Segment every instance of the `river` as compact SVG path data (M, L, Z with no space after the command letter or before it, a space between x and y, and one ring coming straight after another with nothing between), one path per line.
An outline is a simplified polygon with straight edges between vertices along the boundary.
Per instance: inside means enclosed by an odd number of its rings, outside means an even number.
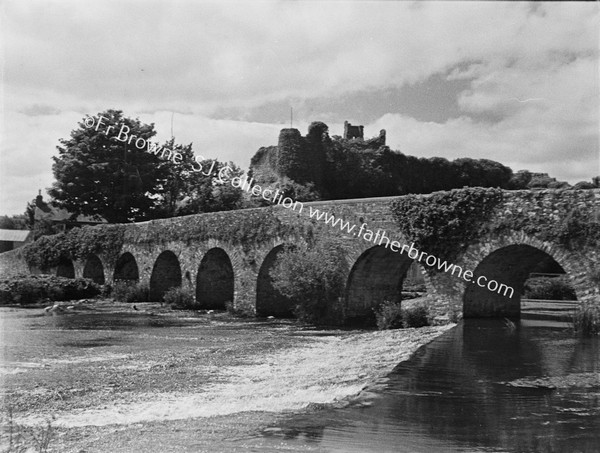
M113 305L77 306L72 311L49 317L40 309L1 308L2 344L2 385L5 402L13 407L16 424L32 427L53 416L53 451L260 451L379 452L600 452L600 340L574 337L563 324L546 321L522 321L511 327L502 321L469 321L452 328L379 332L308 329L285 321L238 320L225 314L170 313L156 306L123 307L116 311Z

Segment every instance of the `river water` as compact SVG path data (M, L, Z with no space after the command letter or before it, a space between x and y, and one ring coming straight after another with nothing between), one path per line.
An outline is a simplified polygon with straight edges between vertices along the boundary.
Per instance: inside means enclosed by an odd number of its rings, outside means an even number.
M346 397L334 404L313 404L306 410L294 405L302 401L328 402L335 391L341 396L361 388L359 379L369 374L352 362L382 364L377 354L389 354L392 338L375 332L358 337L350 332L314 332L290 324L241 322L217 318L166 318L150 314L98 313L47 317L39 310L0 309L3 329L3 366L8 394L17 395L17 408L38 410L48 404L59 414L76 407L79 413L72 418L84 426L100 419L113 423L144 423L146 414L167 423L186 417L189 424L207 425L201 417L215 417L231 434L247 409L259 414L278 413L276 417L250 415L249 419L260 420L245 433L229 436L227 441L213 437L196 450L186 445L171 449L150 442L144 451L279 451L372 452L600 452L600 339L575 338L563 324L546 321L522 321L511 327L502 321L467 321L442 334L355 397ZM296 363L315 363L319 358L338 370L337 375L324 367L318 371L318 383L302 386L315 377L298 369ZM187 392L189 382L216 380L198 396ZM136 386L126 387L131 379L159 403L139 402ZM141 451L138 447L86 447L86 451ZM206 354L196 346L204 343L215 362L206 363ZM374 346L372 355L357 346L367 341ZM66 414L62 419L76 431L77 427ZM222 370L242 370L238 376ZM116 399L115 409L107 402ZM183 395L179 401L172 391ZM170 412L159 413L167 405Z
M562 323L523 321L512 330L502 321L471 320L458 326L422 348L408 361L401 363L390 376L384 388L377 390L371 404L325 411L310 419L306 417L292 417L278 429L265 434L286 436L289 444L311 442L330 452L600 452L600 338L581 339L572 336Z

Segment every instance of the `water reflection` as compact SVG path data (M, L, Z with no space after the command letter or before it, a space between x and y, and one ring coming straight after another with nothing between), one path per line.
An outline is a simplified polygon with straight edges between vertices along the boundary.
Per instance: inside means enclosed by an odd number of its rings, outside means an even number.
M319 439L323 451L429 451L600 452L600 339L579 339L549 323L542 327L533 327L526 321L517 324L515 329L509 329L502 321L490 320L484 321L470 320L447 333L416 353L411 360L400 364L389 378L388 384L368 408L362 405L341 409L332 409L292 418L284 425L294 427L297 437ZM282 433L289 432L290 428L283 427Z

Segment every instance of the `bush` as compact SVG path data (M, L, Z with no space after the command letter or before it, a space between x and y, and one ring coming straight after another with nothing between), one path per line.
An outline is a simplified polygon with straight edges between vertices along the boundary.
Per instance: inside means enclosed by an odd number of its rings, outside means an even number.
M401 303L385 301L378 308L374 310L378 329L382 330L402 328L421 327L430 325L428 308L424 305L416 305L406 308L401 308Z
M324 240L317 242L310 247L286 248L278 257L276 264L270 274L275 288L291 300L294 305L294 315L301 321L318 324L331 324L340 323L343 319L339 302L343 294L348 266L341 248L332 241Z
M374 310L376 319L376 323L379 330L396 329L402 327L402 313L401 304L389 301L384 301L381 305Z
M576 332L586 336L600 335L600 304L583 303L573 316L573 328Z
M428 318L429 312L427 307L423 305L415 305L415 306L402 310L402 328L419 327L427 326L430 324Z
M136 282L121 280L114 283L112 290L112 298L117 301L130 303L137 302L149 302L149 289L148 285L143 284Z
M528 299L562 300L577 300L575 292L568 281L566 277L534 277L529 279L525 282L524 289L524 297Z
M173 287L167 291L163 297L164 302L173 306L177 308L184 309L195 309L200 308L196 301L193 293L189 289L181 287Z
M0 281L0 304L19 304L23 305L34 304L45 300L56 301L60 301L80 299L94 297L101 293L101 286L95 283L91 279L79 278L73 279L48 275L24 275L7 279Z
M462 318L462 312L461 308L457 307L451 307L448 313L447 312L449 322L454 323L458 323Z

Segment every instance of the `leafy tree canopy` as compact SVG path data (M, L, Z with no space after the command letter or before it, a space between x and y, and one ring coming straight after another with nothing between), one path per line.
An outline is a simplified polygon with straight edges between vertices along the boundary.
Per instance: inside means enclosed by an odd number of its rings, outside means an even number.
M105 219L111 223L137 221L203 212L235 209L242 206L242 192L229 184L231 178L242 174L241 170L232 163L226 165L215 160L203 160L194 156L191 144L185 146L176 144L173 137L161 146L151 141L156 134L153 123L149 125L123 115L121 110L108 110L95 115L93 124L89 117L78 123L78 128L72 131L69 139L60 139L59 155L54 158L53 170L56 181L48 192L57 206L67 209L74 217L80 214ZM120 134L123 126L126 133ZM97 122L103 116L102 123ZM225 166L230 168L222 171Z
M25 216L12 216L10 217L5 215L0 217L0 229L19 230L23 230L28 229L26 222Z
M106 118L101 127L86 127L85 119L78 124L78 128L72 131L69 139L60 139L61 146L57 147L59 155L54 157L53 171L56 181L48 192L58 206L66 209L75 216L81 214L98 218L102 217L111 222L124 222L150 219L157 204L155 197L161 192L161 182L167 178L166 169L159 157L135 146L135 142L119 141L117 136L123 125L129 128L129 136L136 136L148 141L156 134L153 124L148 125L124 116L120 110L108 110L98 114L95 118Z

